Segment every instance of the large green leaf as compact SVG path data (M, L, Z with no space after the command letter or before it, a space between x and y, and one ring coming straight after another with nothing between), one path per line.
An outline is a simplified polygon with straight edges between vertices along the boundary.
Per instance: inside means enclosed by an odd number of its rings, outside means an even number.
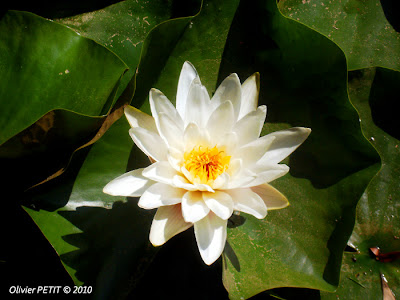
M382 292L381 273L386 277L389 286L396 295L400 295L400 261L377 261L369 249L373 247L380 247L383 253L400 251L400 225L398 221L400 216L399 199L400 186L398 180L400 173L399 167L400 163L399 143L398 137L400 133L398 127L394 127L395 113L390 107L398 99L400 76L398 72L381 69L367 69L360 71L355 71L350 74L350 94L352 101L360 113L363 130L376 148L382 159L382 167L380 171L371 182L362 197L357 208L357 218L354 230L349 242L358 251L345 253L342 269L340 289L334 294L322 294L322 299L335 299L344 297L370 299L382 299ZM384 129L389 128L391 135Z
M83 36L90 38L103 45L115 53L127 64L130 69L123 78L122 87L125 87L135 74L139 62L144 41L146 36L155 26L168 19L174 14L172 2L159 0L155 1L141 1L129 0L120 2L100 10L62 19L58 19L57 22L64 24L78 32Z
M11 189L23 190L62 173L72 154L76 149L97 139L114 116L104 117L96 117L108 112L113 102L120 83L120 78L127 67L119 58L105 48L90 40L82 37L63 26L29 13L9 11L1 21L0 48L1 76L0 95L0 121L2 128L0 135L0 159L4 173L9 174L1 184Z
M290 174L272 183L289 198L291 206L283 210L273 211L262 221L244 215L229 231L228 241L230 250L225 255L224 283L233 299L247 298L267 289L289 286L333 291L338 284L342 252L352 231L356 204L373 175L377 171L379 158L361 133L358 116L348 99L346 80L347 71L345 57L338 47L316 32L282 16L277 9L273 0L258 5L255 16L253 5L241 3L225 51L221 77L235 70L249 75L251 66L256 66L261 75L261 102L267 104L269 113L264 133L293 126L310 126L313 131L310 137L289 159ZM246 26L246 20L252 17L260 22Z
M352 70L378 66L396 70L400 70L400 34L394 30L390 23L387 21L381 6L380 0L372 0L360 1L356 0L340 1L307 0L283 0L279 2L279 7L284 15L292 19L302 23L314 29L333 41L341 47L347 56L349 69Z
M0 125L2 129L0 133L0 145L7 140L32 124L42 116L51 110L61 108L92 116L96 116L108 111L110 104L108 100L123 73L127 67L119 58L105 48L90 40L80 36L66 27L29 13L10 11L2 19L0 23L0 76L1 80L0 93Z

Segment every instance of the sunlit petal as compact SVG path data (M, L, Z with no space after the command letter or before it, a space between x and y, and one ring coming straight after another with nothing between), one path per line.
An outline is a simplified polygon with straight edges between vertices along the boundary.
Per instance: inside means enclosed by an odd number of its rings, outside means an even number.
M275 139L268 150L265 154L262 159L271 163L278 163L284 159L300 146L307 138L311 132L311 128L297 127L279 131L271 133L266 136L271 137L275 137Z
M233 211L233 201L230 195L224 192L218 191L217 191L213 193L207 192L202 192L203 198L207 206L219 217L224 220L226 220L232 215Z
M221 105L217 107L211 115L207 123L206 127L208 132L212 133L212 144L216 144L225 133L231 132L235 121L234 118L234 109L231 101L224 101Z
M242 93L240 81L236 73L231 75L224 79L223 81L217 89L211 101L214 108L219 106L226 101L230 101L232 103L234 114L234 120L236 121L238 118L241 105L241 101Z
M140 198L139 203L138 201L138 206L145 209L150 209L157 208L161 206L173 205L176 204L181 203L183 195L187 192L182 189L175 188L169 185L162 183L155 183L146 190Z
M256 193L262 198L268 209L269 210L279 209L287 207L289 203L288 199L280 192L269 184L263 184L261 185L252 187L251 190Z
M178 205L165 206L158 208L153 220L151 227L149 240L155 246L159 246L163 244L169 240L169 239L178 234L193 226L193 224L185 222L182 215L181 208L181 204L176 204Z
M289 170L289 166L282 164L271 164L269 168L265 171L256 174L254 179L248 183L246 184L240 186L242 187L251 187L270 182L287 174Z
M186 104L191 83L197 77L199 82L200 80L196 70L192 64L190 62L186 61L183 66L180 75L178 83L178 86L176 98L176 108L180 115L184 121L185 117Z
M185 126L190 123L196 123L200 127L204 127L206 123L211 112L210 109L210 99L208 93L206 89L196 77L191 83L186 104L185 113L185 117L184 122Z
M116 178L110 182L103 188L103 192L115 196L119 196L134 197L141 196L154 182L143 176L142 173L143 169L137 169L126 173Z
M236 151L234 155L235 158L242 158L243 166L246 167L250 166L256 163L265 153L269 148L273 142L275 138L274 136L264 136L243 146Z
M259 138L266 116L266 106L260 106L254 111L248 114L235 124L233 131L237 134L239 142L243 145L249 143Z
M160 113L159 116L159 131L161 136L165 142L168 146L179 150L183 150L183 131L181 127L177 126L176 122L173 121L170 116L164 113Z
M194 229L197 243L201 256L203 260L207 265L211 265L213 263L219 258L223 251L225 246L227 233L226 230L227 225L227 221L220 218L213 213L210 213L209 215L194 224Z
M241 188L239 189L235 189L227 191L231 196L233 200L234 204L234 210L235 210L250 214L259 219L264 219L267 214L267 207L262 198L258 194L254 192L249 188Z
M169 163L165 161L161 161L163 162L158 162L154 163L148 167L143 170L142 175L147 178L152 180L155 181L167 184L172 185L173 177L178 174L175 169L173 169Z
M162 161L167 159L168 150L167 146L161 137L156 133L140 127L139 127L129 129L129 134L134 142L139 148L141 150L148 156L152 158L157 161Z
M239 120L240 119L249 113L256 110L257 108L259 94L260 86L260 77L259 73L255 73L249 77L242 85L242 98L239 116Z
M210 139L209 132L203 128L199 128L198 124L191 122L193 123L189 123L185 129L183 141L185 146L185 151L189 151L193 149L195 147L200 145L205 146L210 146Z
M182 199L182 213L184 218L186 222L190 222L194 223L202 219L210 212L210 208L206 205L202 197L202 192L196 191L190 191L185 193Z
M153 117L141 111L136 108L129 105L124 108L124 112L127 119L131 127L135 128L138 127L143 128L151 132L159 134Z
M160 126L159 121L160 113L163 113L169 116L174 122L176 127L183 131L183 121L178 113L175 108L168 99L162 92L154 88L150 90L149 97L149 101L153 117L154 115L155 123L160 131Z

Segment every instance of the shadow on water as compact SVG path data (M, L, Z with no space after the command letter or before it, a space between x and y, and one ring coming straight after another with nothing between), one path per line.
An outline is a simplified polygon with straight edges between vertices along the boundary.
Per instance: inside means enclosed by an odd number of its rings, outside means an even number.
M119 0L68 0L56 1L49 5L49 2L44 0L32 1L15 0L11 1L7 0L1 3L0 8L0 17L2 17L2 14L8 10L14 10L27 11L32 12L43 17L52 19L59 18L63 18L85 13L101 9L113 4L121 1Z
M400 98L400 84L399 86L400 78L399 72L387 69L377 68L376 71L372 87L370 93L369 103L371 108L372 117L375 124L383 130L395 138L400 140L400 126L398 116L398 112L396 108Z
M150 262L156 250L149 242L148 235L151 222L154 212L139 209L137 205L137 199L131 198L126 203L115 202L111 209L96 207L79 207L74 211L62 211L58 213L82 231L82 232L61 237L64 241L78 248L77 250L61 255L63 262L77 271L75 275L79 280L96 287L95 296L115 296L125 292L126 287L132 285L131 279L140 275L135 273Z
M217 300L228 299L228 294L222 284L221 263L221 258L216 261L213 265L209 266L205 265L200 256L196 242L193 229L191 228L177 235L161 247L154 260L137 287L129 295L128 299L163 299L167 297L169 299L215 299Z

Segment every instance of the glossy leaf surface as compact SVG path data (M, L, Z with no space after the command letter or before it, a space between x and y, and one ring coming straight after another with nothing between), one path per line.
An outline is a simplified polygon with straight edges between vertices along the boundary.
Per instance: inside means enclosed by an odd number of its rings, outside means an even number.
M0 144L29 126L49 111L57 108L61 108L87 115L96 116L108 111L109 106L108 100L114 88L127 67L119 58L105 48L90 40L82 37L66 27L29 13L9 11L1 20L0 27L0 61L1 65L0 110L0 125L2 129L0 135Z
M349 70L359 69L379 66L391 69L400 70L400 35L387 20L383 11L380 0L373 0L361 1L353 0L345 1L297 0L286 0L279 2L279 7L284 15L308 26L335 42L343 50L347 57Z

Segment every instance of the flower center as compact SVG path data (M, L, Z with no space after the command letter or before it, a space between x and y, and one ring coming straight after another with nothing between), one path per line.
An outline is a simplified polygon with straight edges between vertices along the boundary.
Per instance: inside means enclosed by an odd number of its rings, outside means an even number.
M184 153L184 165L186 169L190 172L194 179L200 183L205 184L209 183L210 180L214 180L220 175L227 170L231 157L226 155L224 151L221 151L215 146L211 149L207 147L199 146L192 149L192 150Z

